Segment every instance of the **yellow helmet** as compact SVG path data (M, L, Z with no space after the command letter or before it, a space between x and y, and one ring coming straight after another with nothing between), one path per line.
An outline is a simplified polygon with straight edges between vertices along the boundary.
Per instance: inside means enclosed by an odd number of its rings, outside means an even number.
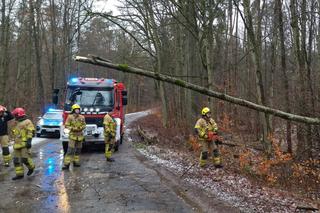
M205 115L210 112L210 109L208 107L204 107L201 112L202 115Z
M74 104L73 106L72 104L72 111L76 110L77 109L81 110L79 109L81 108L78 104Z

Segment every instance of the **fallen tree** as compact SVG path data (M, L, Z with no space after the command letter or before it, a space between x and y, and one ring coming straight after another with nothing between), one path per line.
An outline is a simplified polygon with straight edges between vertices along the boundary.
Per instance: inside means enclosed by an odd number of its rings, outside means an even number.
M92 55L88 55L88 57L78 56L74 57L76 61L106 67L127 73L130 73L144 76L172 84L198 92L202 94L222 100L238 105L258 111L270 114L284 119L298 122L308 124L316 125L320 125L320 119L318 118L307 117L285 112L280 110L275 109L265 106L261 105L239 98L238 98L222 93L207 89L207 88L187 82L177 78L146 70L138 68L131 67L126 64L113 64L110 60L104 59L100 57Z

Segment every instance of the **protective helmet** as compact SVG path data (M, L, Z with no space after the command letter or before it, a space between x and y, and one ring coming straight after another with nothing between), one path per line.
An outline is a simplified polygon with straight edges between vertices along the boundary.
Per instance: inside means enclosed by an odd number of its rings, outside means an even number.
M208 107L204 107L201 112L202 115L205 115L210 112L210 109Z
M0 105L0 112L5 112L6 108L5 107Z
M12 111L12 115L15 117L22 117L26 115L25 110L22 108L17 108Z
M73 104L75 105L72 105L72 111L76 111L74 110L79 109L80 111L81 107L77 104Z

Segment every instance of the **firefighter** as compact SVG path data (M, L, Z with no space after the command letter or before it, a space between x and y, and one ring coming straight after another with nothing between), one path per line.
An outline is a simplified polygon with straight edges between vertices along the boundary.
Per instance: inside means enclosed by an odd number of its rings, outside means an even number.
M33 162L29 151L31 148L32 139L35 129L33 124L30 120L26 118L26 114L24 108L17 108L11 113L15 118L15 123L12 128L12 135L14 142L13 148L14 150L13 154L14 156L13 161L15 169L16 175L12 180L20 179L24 177L24 170L23 163L28 169L27 176L29 176L34 172L35 166Z
M77 103L72 106L72 111L70 115L68 115L65 125L65 129L66 128L70 130L69 135L68 149L66 154L64 158L64 165L62 169L69 169L70 163L73 162L74 167L80 167L80 154L84 137L83 131L86 127L85 119L83 115L80 114L81 110L80 111L80 107Z
M5 166L8 167L11 160L11 157L9 149L9 145L8 126L8 121L12 120L14 118L11 113L11 112L6 109L5 107L0 105L0 142L2 149L3 161Z
M111 158L113 149L115 144L116 128L116 123L112 116L111 116L107 113L104 118L104 123L103 121L104 126L104 130L105 146L105 156L107 161L111 162L115 161L113 160L115 159Z
M221 162L219 151L215 140L217 131L218 129L216 122L211 118L211 113L209 108L207 107L206 107L201 110L202 117L196 122L195 129L197 133L199 141L201 145L200 164L199 162L200 167L204 167L206 165L207 161L211 154L213 163L216 168L220 168L222 167Z

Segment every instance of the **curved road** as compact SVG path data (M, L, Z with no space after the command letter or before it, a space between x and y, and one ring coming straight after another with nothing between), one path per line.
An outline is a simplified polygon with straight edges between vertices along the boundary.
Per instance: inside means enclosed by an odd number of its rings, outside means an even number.
M12 166L10 168L0 167L0 212L12 213L21 212L131 212L191 212L198 211L190 204L176 194L174 190L165 183L157 172L144 164L131 145L126 141L120 146L120 151L114 154L116 162L110 163L105 161L103 150L90 150L82 154L81 159L83 165L79 168L71 168L70 171L62 171L61 168L63 157L61 142L57 139L45 139L34 145L32 151L34 160L37 167L35 172L32 176L16 181L12 181L11 178L14 174L14 170ZM127 125L131 122L144 114L138 113L126 116Z

